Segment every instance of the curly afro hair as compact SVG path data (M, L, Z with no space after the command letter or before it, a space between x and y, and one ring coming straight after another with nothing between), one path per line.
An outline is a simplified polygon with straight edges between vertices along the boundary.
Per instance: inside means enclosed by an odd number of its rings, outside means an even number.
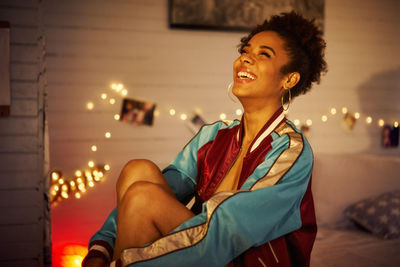
M324 52L326 44L322 36L322 32L315 25L314 20L308 20L293 11L288 13L283 13L273 16L254 28L248 35L242 38L239 47L240 52L253 36L260 32L267 31L272 31L277 33L285 42L285 49L288 53L290 59L289 63L281 68L282 76L292 72L296 72L300 73L300 81L291 90L291 94L292 98L310 91L313 82L319 83L321 74L327 72L327 64L324 58ZM285 93L284 100L285 104L289 100L288 93Z

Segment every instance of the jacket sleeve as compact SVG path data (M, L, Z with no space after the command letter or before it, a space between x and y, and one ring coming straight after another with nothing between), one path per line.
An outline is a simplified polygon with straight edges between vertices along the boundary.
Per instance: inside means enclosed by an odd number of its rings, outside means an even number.
M199 132L178 154L169 166L163 170L163 174L179 201L185 204L194 196L197 176L198 171L197 168L197 152L203 145L215 138L220 128L226 126L223 122L219 121L213 124L203 126Z
M88 253L82 262L82 266L85 266L86 261L90 258L95 257L102 257L106 262L110 262L112 258L115 239L116 238L117 216L117 208L114 208L99 231L94 234L91 238L89 244L89 249Z
M176 157L169 166L165 168L162 172L168 183L172 189L179 201L185 204L194 196L195 188L195 183L197 175L197 149L214 138L222 124L222 122L218 122L211 125L205 125L198 133L183 149ZM113 251L117 228L117 207L110 214L99 231L94 234L90 240L89 245L89 251L83 262L92 257L103 257L108 263L112 258Z
M294 131L284 134L272 142L273 149L267 154L263 163L259 165L246 181L241 190L221 192L216 194L203 204L202 213L185 222L168 235L142 248L132 248L124 250L120 260L123 266L224 266L236 257L251 247L260 245L300 228L302 224L300 210L300 205L309 183L312 171L313 157L311 149L301 134Z

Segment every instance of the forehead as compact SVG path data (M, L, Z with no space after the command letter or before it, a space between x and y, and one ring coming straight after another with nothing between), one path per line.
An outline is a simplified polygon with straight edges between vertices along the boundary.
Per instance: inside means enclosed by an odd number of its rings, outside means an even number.
M283 50L284 46L284 41L276 32L270 31L264 31L258 33L251 38L248 43L251 46L260 46L265 45L271 47L275 50Z

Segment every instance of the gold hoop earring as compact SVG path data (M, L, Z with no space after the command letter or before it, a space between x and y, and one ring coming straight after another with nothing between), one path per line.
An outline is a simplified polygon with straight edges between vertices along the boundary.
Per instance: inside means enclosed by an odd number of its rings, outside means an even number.
M233 86L233 82L232 82L228 85L227 90L228 97L232 100L230 101L233 101L234 103L238 103L238 101L232 96L233 92L232 94L231 91Z
M284 102L284 94L282 94L281 101L281 102L283 109L285 112L288 111L291 103L291 93L290 89L288 89L289 93L289 97L288 101L289 99L288 103L289 103L285 109Z

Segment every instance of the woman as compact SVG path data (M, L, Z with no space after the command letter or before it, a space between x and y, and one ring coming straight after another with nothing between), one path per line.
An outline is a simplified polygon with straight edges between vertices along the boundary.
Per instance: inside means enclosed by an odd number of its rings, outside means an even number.
M327 71L324 56L325 43L320 32L311 22L293 12L273 17L257 27L246 37L242 38L239 57L234 63L233 74L234 82L232 91L244 107L243 119L227 124L221 121L203 127L195 137L189 142L168 167L161 172L155 164L146 160L132 160L123 169L117 183L117 208L111 214L100 231L92 237L84 266L101 266L113 260L113 264L125 266L245 266L308 266L316 231L315 215L311 190L311 176L313 161L311 148L303 135L283 114L283 103L290 104L291 98L308 91L313 82L319 82L321 72ZM195 195L196 201L191 211L185 205Z

